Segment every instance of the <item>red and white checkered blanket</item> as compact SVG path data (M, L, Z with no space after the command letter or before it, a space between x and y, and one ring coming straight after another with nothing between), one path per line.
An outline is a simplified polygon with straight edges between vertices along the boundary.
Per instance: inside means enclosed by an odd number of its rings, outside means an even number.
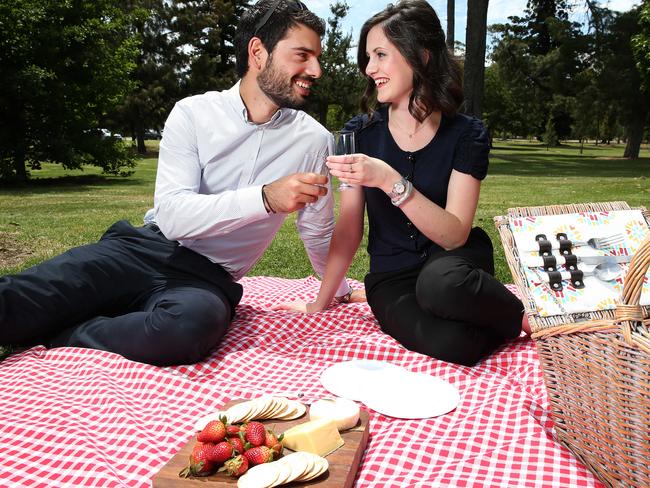
M253 397L267 393L312 400L329 394L319 383L320 372L337 362L355 359L386 360L412 371L439 376L459 388L462 403L451 413L428 420L399 420L370 411L370 438L356 481L356 487L601 487L598 481L563 447L552 439L547 397L535 348L530 340L520 338L474 368L456 366L410 352L380 330L366 304L345 305L313 316L270 311L270 306L291 297L314 298L319 282L315 279L244 278L245 293L238 315L220 348L206 361L195 365L161 368L128 361L115 354L76 348L45 349L39 346L10 356L0 364L0 487L50 486L55 487L148 487L154 474L192 437L195 420L233 399Z

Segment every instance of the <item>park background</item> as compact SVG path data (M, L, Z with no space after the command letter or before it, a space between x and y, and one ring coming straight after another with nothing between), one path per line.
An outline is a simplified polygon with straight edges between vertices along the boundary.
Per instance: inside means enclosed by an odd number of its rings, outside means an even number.
M152 206L158 141L166 117L175 102L188 95L230 87L236 79L232 43L235 23L251 2L215 0L4 0L0 6L0 267L0 275L19 271L70 248L97 240L109 225L122 218L139 225L146 210ZM488 177L484 182L475 223L490 232L496 249L497 277L505 282L512 281L493 222L493 216L504 214L509 207L623 200L633 206L646 205L650 194L650 116L650 1L645 0L624 11L611 10L606 2L574 0L529 0L518 14L496 24L487 23L488 0L434 2L448 35L448 45L463 65L465 100L462 111L482 118L490 129L493 144ZM329 129L337 129L358 110L357 103L365 82L354 64L356 43L346 2L330 3L322 58L323 74L306 110ZM294 227L294 216L289 217L267 253L250 274L299 278L313 273ZM348 276L361 281L369 266L363 242ZM374 2L368 16L386 6L383 1ZM458 41L458 29L466 30L465 42ZM464 14L456 18L457 6Z

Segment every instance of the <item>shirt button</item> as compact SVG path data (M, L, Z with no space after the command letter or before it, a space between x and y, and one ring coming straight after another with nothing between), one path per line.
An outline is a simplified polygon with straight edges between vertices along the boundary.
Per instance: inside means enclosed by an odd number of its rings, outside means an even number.
M416 235L414 234L412 234L410 235L409 236L410 239L415 239L416 237Z
M409 227L409 228L413 226L413 223L409 221L405 224Z

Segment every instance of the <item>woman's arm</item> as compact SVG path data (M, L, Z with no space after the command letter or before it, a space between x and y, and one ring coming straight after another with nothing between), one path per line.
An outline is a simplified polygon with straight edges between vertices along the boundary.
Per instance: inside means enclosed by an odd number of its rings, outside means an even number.
M469 175L453 170L448 184L447 201L444 209L439 206L414 189L413 194L400 208L414 225L429 239L447 250L454 249L464 245L471 230L478 202L480 190L480 181Z
M279 304L274 309L296 310L308 313L314 313L328 308L334 297L338 287L346 273L360 244L363 235L364 197L362 186L356 186L340 192L340 210L329 248L326 267L322 283L316 301L311 303L298 301ZM363 296L355 291L352 301L363 301Z
M412 194L400 207L409 219L426 237L447 250L454 249L463 245L466 241L472 226L480 191L480 181L469 175L452 170L448 186L447 204L444 209L413 188ZM337 176L341 181L352 184L378 188L388 194L392 189L394 183L401 179L401 175L384 161L361 154L341 156L328 156L328 164L332 175Z

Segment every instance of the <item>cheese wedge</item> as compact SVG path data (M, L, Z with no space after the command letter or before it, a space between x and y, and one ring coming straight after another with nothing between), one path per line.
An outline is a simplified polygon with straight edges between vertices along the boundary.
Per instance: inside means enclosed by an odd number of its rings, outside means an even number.
M331 453L343 445L344 441L341 437L334 421L329 419L316 419L295 426L284 432L284 436L282 442L284 446L294 451L305 451L321 456L325 456Z
M318 400L311 405L309 414L310 420L321 419L329 419L334 421L339 431L346 430L356 426L359 419L360 410L357 404L350 400L342 398L327 398Z

